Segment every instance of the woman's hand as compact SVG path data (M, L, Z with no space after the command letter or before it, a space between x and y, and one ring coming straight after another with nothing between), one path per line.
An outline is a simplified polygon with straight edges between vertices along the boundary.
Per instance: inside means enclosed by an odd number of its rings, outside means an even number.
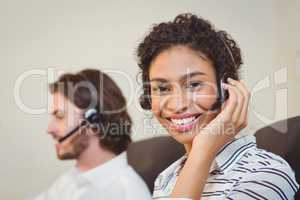
M220 149L228 142L232 140L240 131L247 126L248 120L248 107L250 98L250 94L243 81L238 81L228 78L228 84L223 85L224 89L228 90L229 94L229 97L222 107L222 111L208 124L203 128L200 131L194 138L193 141L192 149L201 151L209 156L215 156Z
M192 146L187 159L181 171L174 188L171 197L188 197L194 200L199 200L200 198L208 176L210 167L218 151L228 142L232 140L237 133L247 126L248 114L248 107L250 95L243 81L237 81L232 79L228 79L228 84L224 84L224 89L228 90L229 94L229 98L225 103L220 113L210 122L194 137Z

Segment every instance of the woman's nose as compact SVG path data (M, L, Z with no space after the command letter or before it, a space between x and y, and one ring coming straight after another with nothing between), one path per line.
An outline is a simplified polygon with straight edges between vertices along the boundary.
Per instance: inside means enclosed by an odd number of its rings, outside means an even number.
M186 93L182 92L177 92L179 93L175 93L171 95L170 95L165 103L165 106L168 111L172 113L181 113L187 110L188 106L189 99Z

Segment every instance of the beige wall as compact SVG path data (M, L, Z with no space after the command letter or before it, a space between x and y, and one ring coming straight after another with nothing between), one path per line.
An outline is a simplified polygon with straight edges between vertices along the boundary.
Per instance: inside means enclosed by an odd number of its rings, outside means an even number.
M300 111L300 104L299 106L300 98L300 88L299 90L300 82L300 24L299 26L300 14L299 10L300 6L300 0L293 0L288 4L284 4L282 3L277 5L277 29L279 41L279 46L276 53L276 65L289 67L288 79L289 99L289 116L299 115Z
M135 80L137 69L134 56L134 49L151 24L170 19L180 13L188 11L198 14L212 21L218 28L227 30L239 43L242 48L245 62L242 73L243 77L254 92L251 108L250 125L245 134L251 133L260 127L273 121L300 113L300 95L298 91L300 76L300 56L299 1L291 0L287 6L286 1L268 0L237 1L232 0L222 1L211 0L165 1L113 1L109 3L102 1L18 1L14 0L8 1L0 0L0 7L0 45L0 60L2 72L0 82L1 97L0 140L1 163L0 174L0 199L18 200L26 198L36 194L50 185L58 175L73 164L69 162L60 162L56 160L52 140L44 133L48 118L46 113L33 115L23 112L14 99L14 89L16 82L24 73L34 69L46 71L49 66L56 70L75 71L87 67L95 67L104 70L121 70L127 74L134 84L132 91L124 76L115 73L111 75L119 84L128 98L132 97L136 98L133 93L137 87ZM20 90L23 101L27 105L36 108L45 107L47 103L47 76L36 75L25 79ZM150 131L144 131L142 125L146 119L151 119L138 110L134 100L129 106L135 125L134 139L137 140L154 136ZM263 90L255 92L258 88L267 85L263 80L269 77L270 86ZM273 84L275 78L284 82L279 85ZM274 73L283 67L287 67L287 78L284 70ZM274 95L279 90L277 102ZM298 66L296 66L297 60L296 52L298 52Z

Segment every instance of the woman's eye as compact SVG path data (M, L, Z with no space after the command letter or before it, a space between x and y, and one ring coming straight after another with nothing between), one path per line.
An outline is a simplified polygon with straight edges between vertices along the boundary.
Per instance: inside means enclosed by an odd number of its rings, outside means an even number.
M157 87L153 87L153 91L159 93L165 93L170 91L170 88L166 86L155 86Z
M189 83L187 86L187 87L192 89L202 87L203 85L203 83L199 82L191 82L193 83Z

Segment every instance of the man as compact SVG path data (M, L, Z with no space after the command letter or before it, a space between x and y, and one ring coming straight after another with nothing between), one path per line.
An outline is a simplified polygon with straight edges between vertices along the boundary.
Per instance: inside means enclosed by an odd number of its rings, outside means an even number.
M53 96L52 114L52 118L48 126L47 132L51 135L55 142L57 156L61 160L75 159L76 163L75 167L61 177L53 184L51 188L36 198L36 200L96 200L114 200L118 199L127 200L143 200L152 199L145 184L133 169L128 165L125 151L130 143L131 120L126 109L126 101L120 90L114 81L105 74L97 70L90 69L81 71L76 74L65 74L60 77L59 80L50 85L50 90ZM92 109L93 120L85 119L86 115L90 114ZM73 133L70 134L71 129Z

